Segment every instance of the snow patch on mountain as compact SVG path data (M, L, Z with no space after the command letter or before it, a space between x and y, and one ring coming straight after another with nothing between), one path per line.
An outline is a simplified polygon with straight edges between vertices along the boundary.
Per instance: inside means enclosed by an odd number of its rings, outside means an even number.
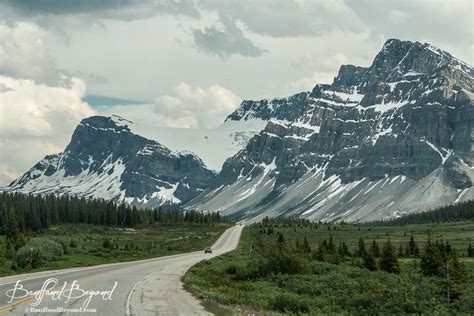
M101 172L91 171L90 168L94 161L90 160L86 169L74 176L67 176L65 169L61 168L61 161L67 153L61 153L56 160L49 160L53 163L56 162L56 166L59 170L51 175L45 175L47 169L42 171L38 169L31 170L29 174L34 181L29 181L20 186L14 182L9 189L15 191L26 193L46 194L51 193L77 195L83 196L89 198L101 198L113 200L121 196L122 191L121 188L122 183L121 178L125 170L125 165L121 158L115 159L110 155L106 158L100 166Z

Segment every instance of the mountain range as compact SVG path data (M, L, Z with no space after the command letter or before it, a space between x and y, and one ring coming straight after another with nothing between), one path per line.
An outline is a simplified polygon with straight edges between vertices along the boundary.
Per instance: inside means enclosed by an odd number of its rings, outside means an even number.
M241 220L257 220L265 216L296 216L316 220L333 221L340 220L356 222L389 218L424 210L445 204L474 199L474 114L473 67L429 44L391 39L386 42L369 67L342 65L332 84L316 84L312 91L302 92L286 98L243 101L239 108L228 116L222 126L214 130L185 131L143 126L120 117L91 117L83 120L75 130L70 143L62 153L46 157L3 190L37 194L52 193L111 199L143 207L154 207L162 205L180 205L186 208L219 212Z

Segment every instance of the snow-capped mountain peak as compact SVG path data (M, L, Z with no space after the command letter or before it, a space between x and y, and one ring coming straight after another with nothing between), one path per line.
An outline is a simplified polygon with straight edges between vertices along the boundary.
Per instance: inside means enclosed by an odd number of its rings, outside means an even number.
M106 117L90 117L79 124L64 152L46 157L6 189L21 192L73 194L89 197L98 197L149 207L166 204L180 204L190 208L222 212L235 218L256 220L264 216L294 215L315 220L361 221L393 217L408 212L424 210L440 205L474 198L474 113L473 68L449 54L429 44L391 39L386 42L369 67L342 65L332 84L316 84L312 90L284 98L243 101L238 109L229 115L223 124L215 129L183 129L141 125L118 116Z
M82 120L74 132L70 142L63 153L47 156L21 177L10 184L7 190L41 194L48 193L69 194L89 197L109 199L119 202L127 202L131 204L150 207L185 202L205 189L215 177L214 173L206 168L199 157L189 152L174 152L156 141L147 139L132 132L134 123L118 116L106 117L96 116Z
M473 68L447 53L428 44L391 39L386 42L369 67L342 65L332 84L317 84L310 93L302 93L286 98L256 101L244 101L239 109L230 115L227 119L244 119L250 117L279 119L281 124L269 123L263 131L250 140L246 148L225 163L221 172L211 187L188 203L189 207L221 211L239 218L260 218L264 216L294 215L319 220L348 220L352 221L384 218L437 206L441 204L474 198L474 143ZM272 161L277 166L267 173L260 166Z

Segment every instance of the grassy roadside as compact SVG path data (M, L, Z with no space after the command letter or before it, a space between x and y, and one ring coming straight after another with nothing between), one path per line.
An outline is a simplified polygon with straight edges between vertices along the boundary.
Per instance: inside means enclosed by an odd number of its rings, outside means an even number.
M28 236L26 243L53 244L60 248L59 253L52 258L45 257L37 267L30 268L28 263L26 267L18 266L16 258L5 254L5 236L0 236L0 276L5 276L23 273L94 265L145 259L200 250L214 243L222 232L233 225L224 223L214 224L184 224L156 224L138 229L124 228L126 229L89 225L68 225L52 226L46 231Z
M272 225L273 234L268 234L268 226L262 234L262 226L252 225L244 228L238 248L233 252L197 264L183 277L187 289L202 301L206 308L221 315L246 314L264 315L285 314L354 314L358 315L375 314L471 314L474 310L474 258L466 258L466 249L469 242L474 242L474 222L463 223L423 224L398 227L357 227L349 225L321 225L317 228L310 228L303 225ZM298 238L300 242L306 237L312 249L316 249L321 241L332 235L336 243L343 241L347 244L351 252L355 252L360 236L367 240L367 246L375 239L381 246L389 237L397 250L400 245L406 245L412 234L422 250L429 234L436 240L441 238L457 249L465 268L467 277L463 283L455 285L456 297L448 304L443 293L445 286L441 278L421 276L418 259L408 258L400 258L401 274L394 274L380 271L370 271L360 266L360 259L352 257L343 258L336 264L309 259L295 261L302 264L302 269L296 273L272 273L265 275L257 272L262 263L261 249L273 247L280 232L284 236L286 244L292 248Z

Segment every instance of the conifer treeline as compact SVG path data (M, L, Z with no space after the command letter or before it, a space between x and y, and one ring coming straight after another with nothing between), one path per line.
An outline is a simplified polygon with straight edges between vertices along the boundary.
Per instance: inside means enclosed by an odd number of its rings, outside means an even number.
M42 196L36 196L17 193L10 193L2 192L0 196L0 234L5 234L9 221L16 221L18 228L21 232L32 232L47 229L50 225L65 224L90 224L117 227L132 227L155 222L167 224L178 223L196 223L211 224L221 222L227 222L226 218L221 217L219 213L206 213L194 211L187 211L155 209L156 210L140 209L125 204L117 205L111 201L100 199L88 199L65 195L60 197L53 194Z
M287 216L289 217L281 216L271 218L267 216L261 220L262 225L263 224L284 224L291 225L295 224L306 225L304 226L309 225L312 223L310 220L297 217L298 216Z
M401 226L413 224L433 223L440 222L450 222L459 221L474 220L474 199L469 201L467 201L440 207L426 212L408 214L401 217L389 220L372 221L362 224L365 226Z

